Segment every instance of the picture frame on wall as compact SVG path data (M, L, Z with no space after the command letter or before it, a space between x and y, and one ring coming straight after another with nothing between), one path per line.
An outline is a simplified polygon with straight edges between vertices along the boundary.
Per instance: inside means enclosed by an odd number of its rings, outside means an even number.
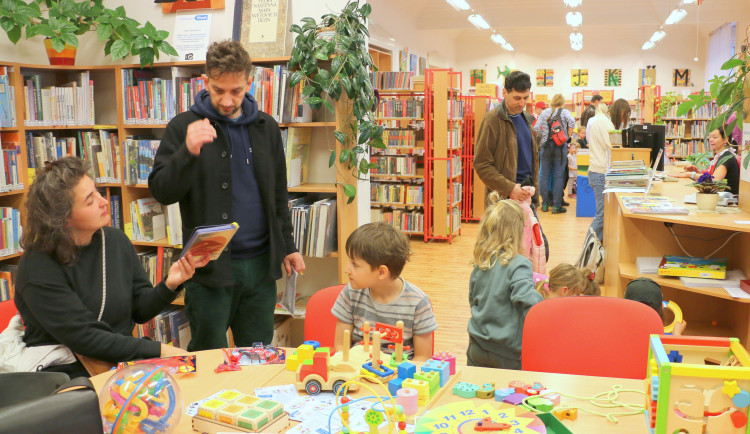
M288 0L236 0L233 24L233 40L240 41L252 58L266 58L287 56L286 40L288 32L287 20Z

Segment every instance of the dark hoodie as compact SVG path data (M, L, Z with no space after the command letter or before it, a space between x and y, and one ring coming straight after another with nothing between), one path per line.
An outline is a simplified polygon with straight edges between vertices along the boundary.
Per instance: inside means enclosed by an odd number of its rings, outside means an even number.
M195 103L190 109L197 114L208 118L221 127L217 134L223 134L231 149L232 203L233 220L239 224L239 229L231 241L231 253L233 258L248 258L257 256L264 253L268 250L268 224L264 210L253 165L253 154L247 129L247 125L255 121L258 116L258 109L256 100L248 93L244 97L241 108L242 113L237 119L231 119L219 114L211 104L210 94L204 88L196 96Z

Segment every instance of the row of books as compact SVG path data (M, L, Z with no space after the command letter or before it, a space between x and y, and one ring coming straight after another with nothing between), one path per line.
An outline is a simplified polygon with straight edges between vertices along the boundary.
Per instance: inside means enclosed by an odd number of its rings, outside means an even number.
M16 126L15 93L12 86L10 84L7 67L0 66L0 127L12 127Z
M191 335L189 323L184 308L176 306L171 306L144 324L138 324L136 328L139 338L146 338L186 350L191 338Z
M665 136L671 138L680 138L684 137L685 131L685 123L677 121L669 121L665 123L666 131Z
M193 101L194 95L204 86L202 80L194 70L174 66L170 71L170 76L166 78L156 77L156 71L151 69L122 69L124 123L129 125L138 124L165 124L184 108L189 108ZM187 91L184 85L188 82Z
M417 141L424 141L424 129L383 129L383 143L388 147L417 147Z
M166 278L170 268L176 260L180 258L180 253L177 249L173 248L158 247L157 251L143 252L138 253L138 257L151 282L155 286Z
M715 101L712 101L707 104L697 109L694 109L692 116L695 119L712 119L718 116L719 112L719 108Z
M312 128L306 127L291 127L281 131L283 145L286 158L287 187L295 187L308 182L309 174L310 149L312 136Z
M424 212L420 210L416 211L398 209L372 208L370 214L372 222L384 222L404 232L422 234L424 233Z
M448 149L458 149L462 147L462 129L460 125L457 125L447 131L448 143Z
M417 157L405 155L387 156L374 156L376 155L370 157L370 162L375 164L378 166L370 170L372 174L402 175L417 175L417 164L419 160Z
M447 114L450 119L462 119L464 116L464 100L457 100L453 99L447 106Z
M21 216L19 210L11 207L0 207L0 256L5 256L21 252L20 241L22 234Z
M132 240L141 241L149 241L151 242L166 239L169 245L182 245L182 231L180 211L177 203L168 206L164 206L151 197L139 199L131 202L129 206L131 222L131 227L128 234Z
M704 140L698 139L694 139L689 141L671 141L667 144L671 147L671 155L678 157L687 157L687 156L695 153L704 152L709 149Z
M405 155L424 156L425 152L424 143L423 141L419 141L416 143L416 147L407 148L387 147L383 149L375 148L371 148L371 155L381 155L394 156Z
M377 117L398 118L420 118L424 117L424 97L416 97L418 98L398 99L381 99L381 100L378 106Z
M391 204L424 205L424 186L420 185L403 184L383 183L372 182L370 185L371 193L371 202L376 203Z
M304 104L304 97L302 93L304 89L303 82L292 88L288 87L289 72L287 66L277 65L273 67L255 67L251 75L252 80L249 92L256 100L260 109L273 117L279 123L300 122L310 122L312 118L312 112L308 104Z
M336 200L332 198L325 198L311 202L313 198L306 196L289 199L295 245L300 253L306 256L315 257L325 257L336 250L337 242L337 223Z
M404 72L388 71L382 72L371 72L369 77L374 88L383 90L388 89L403 89L407 90L412 88L412 79L415 75L415 71Z
M129 136L123 141L124 153L124 157L126 164L124 168L124 183L127 185L148 185L148 177L153 168L154 157L161 141L151 138L137 138L137 136Z
M694 121L691 126L691 137L700 138L704 137L706 133L706 129L708 125L708 121L704 120Z
M52 85L44 87L41 74L24 75L24 102L26 114L24 124L28 126L91 125L95 124L94 84L90 77L90 71L81 71L75 80L59 86Z
M685 215L690 212L685 208L674 205L673 201L667 197L661 196L623 196L620 198L622 201L624 206L631 212L635 214L664 214Z
M109 207L111 219L111 226L118 229L122 230L123 228L122 214L121 203L121 199L119 195L111 195L109 199ZM104 193L102 197L107 197Z
M12 299L15 291L14 290L15 279L18 266L15 264L2 264L0 267L0 302Z
M454 234L460 229L461 225L461 212L460 207L457 206L452 208L450 213L446 216L447 224L447 231L446 236L451 236L449 235Z
M0 176L0 192L5 192L17 190L22 190L24 187L19 171L19 157L20 153L19 132L0 132L0 149L2 149L2 155L0 159L0 166L3 176Z
M460 183L455 182L450 185L448 193L451 204L453 204L460 201L462 197L463 185Z
M453 155L448 161L448 175L452 178L457 176L462 173L462 160L460 155Z
M650 177L650 171L646 166L644 162L640 160L627 160L625 161L613 161L610 167L605 174L605 188L638 188L643 189L647 184Z

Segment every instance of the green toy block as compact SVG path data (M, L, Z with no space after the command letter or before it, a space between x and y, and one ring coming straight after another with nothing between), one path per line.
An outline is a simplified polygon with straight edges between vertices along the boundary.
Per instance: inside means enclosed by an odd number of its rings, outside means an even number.
M408 358L406 354L402 354L402 360L397 362L396 358L396 354L392 352L388 365L392 367L396 367L400 365L401 363L408 362Z
M458 382L453 388L453 394L468 399L475 398L480 387L479 385L463 382Z
M526 403L531 406L540 411L545 412L551 412L554 406L551 400L541 397L534 397L527 400Z
M440 387L440 376L438 372L432 371L426 372L419 372L415 373L415 379L420 380L426 381L429 385L430 393L431 397L435 395Z

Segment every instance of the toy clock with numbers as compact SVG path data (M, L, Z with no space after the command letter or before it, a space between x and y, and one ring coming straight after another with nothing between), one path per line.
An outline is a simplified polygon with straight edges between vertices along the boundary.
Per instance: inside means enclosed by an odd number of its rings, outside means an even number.
M473 402L469 401L445 405L430 411L416 421L414 434L459 434L486 433L519 434L546 434L547 430L544 424L535 414L524 408L504 403L499 406L485 404L476 408Z

